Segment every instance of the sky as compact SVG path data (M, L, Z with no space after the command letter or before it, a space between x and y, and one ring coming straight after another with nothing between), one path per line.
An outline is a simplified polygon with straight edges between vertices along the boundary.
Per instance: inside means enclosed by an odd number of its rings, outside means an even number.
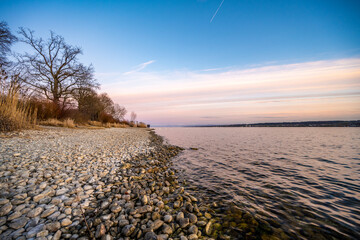
M83 51L80 61L94 66L97 80L101 85L101 92L107 92L115 102L126 107L129 112L136 112L139 120L155 126L169 125L224 124L318 120L360 120L360 1L326 0L197 0L139 1L135 0L111 1L36 1L0 0L0 20L6 21L14 33L21 27L33 29L36 35L47 39L50 30L64 37L67 43L81 47ZM17 43L12 49L18 52L29 51L23 44Z

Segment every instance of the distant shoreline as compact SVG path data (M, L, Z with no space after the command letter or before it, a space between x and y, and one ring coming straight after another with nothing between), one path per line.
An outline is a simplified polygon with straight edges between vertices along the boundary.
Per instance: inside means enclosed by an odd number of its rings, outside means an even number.
M287 122L265 123L243 124L224 124L204 125L199 125L183 126L186 127L360 127L360 120L346 121L336 120L338 121L314 121L292 122Z

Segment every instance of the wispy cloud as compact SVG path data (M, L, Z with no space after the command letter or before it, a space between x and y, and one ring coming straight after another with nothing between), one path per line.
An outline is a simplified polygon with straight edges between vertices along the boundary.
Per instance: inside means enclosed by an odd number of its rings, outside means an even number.
M342 59L267 66L243 69L226 68L215 71L180 71L158 72L136 72L136 74L124 75L120 74L121 83L103 84L103 88L118 102L129 109L137 112L139 117L151 123L163 124L224 123L249 122L260 121L259 116L264 116L264 120L271 118L275 121L285 117L290 120L336 119L345 119L360 118L360 58ZM207 116L212 118L203 118Z
M145 62L138 65L132 70L127 72L123 73L123 75L129 75L140 71L147 67L149 65L155 62L155 60L151 60L146 62Z

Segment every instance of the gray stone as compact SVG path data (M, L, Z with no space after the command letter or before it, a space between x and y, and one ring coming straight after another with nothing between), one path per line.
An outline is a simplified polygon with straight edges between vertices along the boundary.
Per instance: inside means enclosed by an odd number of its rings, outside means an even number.
M111 207L111 210L113 213L117 213L121 211L122 209L122 207L117 205L118 206L115 206Z
M128 225L129 225L129 221L125 219L119 220L119 223L118 223L120 227L122 227Z
M41 225L38 225L29 230L26 235L27 238L31 238L36 236L36 234L44 230L45 230L45 225L43 224L39 224Z
M147 205L149 201L148 197L145 195L144 194L141 198L141 201L143 205Z
M179 201L175 201L173 205L174 208L179 208L181 204L181 202Z
M157 240L157 235L153 232L147 232L144 237L144 240Z
M186 228L189 224L189 218L183 218L179 220L179 224L181 228Z
M0 205L4 205L10 202L9 201L9 200L4 198L0 198Z
M21 217L19 218L18 218L12 221L12 222L8 225L12 228L16 230L24 227L27 223L29 219L25 217Z
M5 215L9 213L11 211L12 207L13 207L11 203L6 203L5 205L0 208L0 217Z
M8 217L7 220L8 221L10 221L14 219L18 218L22 215L21 212L17 211L15 212Z
M42 207L38 207L28 212L27 216L31 218L33 218L41 214L43 210L43 209Z
M112 216L112 214L106 214L108 215L104 215L100 217L102 219L100 220L107 221L105 220L110 220Z
M97 238L99 238L105 235L106 231L105 225L103 224L101 224L97 226L97 230L95 236Z
M198 221L197 224L198 226L202 227L206 226L207 222L203 221Z
M63 188L56 191L56 196L63 195L69 191L69 189L65 188Z
M122 232L123 235L127 237L131 235L134 231L135 230L135 226L131 224L129 225L125 225L127 226L123 227Z
M55 208L52 208L45 210L41 215L40 217L43 218L45 218L49 216L54 213L57 209Z
M5 224L7 220L6 217L0 217L0 226L1 226Z
M49 232L47 230L43 230L43 231L38 232L36 235L37 238L41 237L45 237L48 236Z
M156 206L160 209L162 209L164 207L164 203L165 202L159 201Z
M162 228L162 232L166 234L171 235L173 233L173 229L169 226L170 225L164 224Z
M54 235L52 240L59 240L62 234L62 233L59 229Z
M101 240L111 240L114 238L110 235L109 234L102 236Z
M179 223L180 219L184 218L184 213L183 212L179 212L176 217L176 221L178 221Z
M197 221L197 216L194 214L191 213L188 215L190 223L196 223Z
M188 233L193 234L197 234L198 232L198 227L194 225L193 225L189 227L188 232Z
M70 225L72 222L69 218L66 218L61 221L61 226L65 227L66 226Z
M54 222L46 224L46 229L50 231L51 232L55 232L60 229L61 225L60 222Z
M168 223L172 222L173 218L171 215L165 215L164 218L164 222Z
M32 218L30 219L25 227L27 230L32 228L36 226L37 226L40 220L40 218L38 217L34 217L36 218Z
M160 217L161 217L159 212L153 212L151 216L152 220L154 221L158 219L160 219Z
M154 221L151 227L151 229L156 230L161 227L164 223L162 220L158 219Z
M25 230L24 228L21 228L11 233L10 236L12 239L16 239L18 240L18 236L19 238L23 233Z
M196 234L192 234L188 236L188 240L197 240L198 238L198 236Z

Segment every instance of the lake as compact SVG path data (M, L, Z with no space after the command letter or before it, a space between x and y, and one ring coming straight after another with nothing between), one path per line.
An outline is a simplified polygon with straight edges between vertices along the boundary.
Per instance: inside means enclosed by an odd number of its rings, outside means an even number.
M269 223L274 232L280 229L283 233L282 238L303 239L360 239L360 128L247 128L164 128L156 128L156 133L164 137L168 143L185 148L183 152L174 159L174 166L182 172L183 177L189 181L191 186L196 186L198 194L202 194L212 201L220 202L227 206L234 205L251 214L257 219ZM199 150L190 150L195 147Z

